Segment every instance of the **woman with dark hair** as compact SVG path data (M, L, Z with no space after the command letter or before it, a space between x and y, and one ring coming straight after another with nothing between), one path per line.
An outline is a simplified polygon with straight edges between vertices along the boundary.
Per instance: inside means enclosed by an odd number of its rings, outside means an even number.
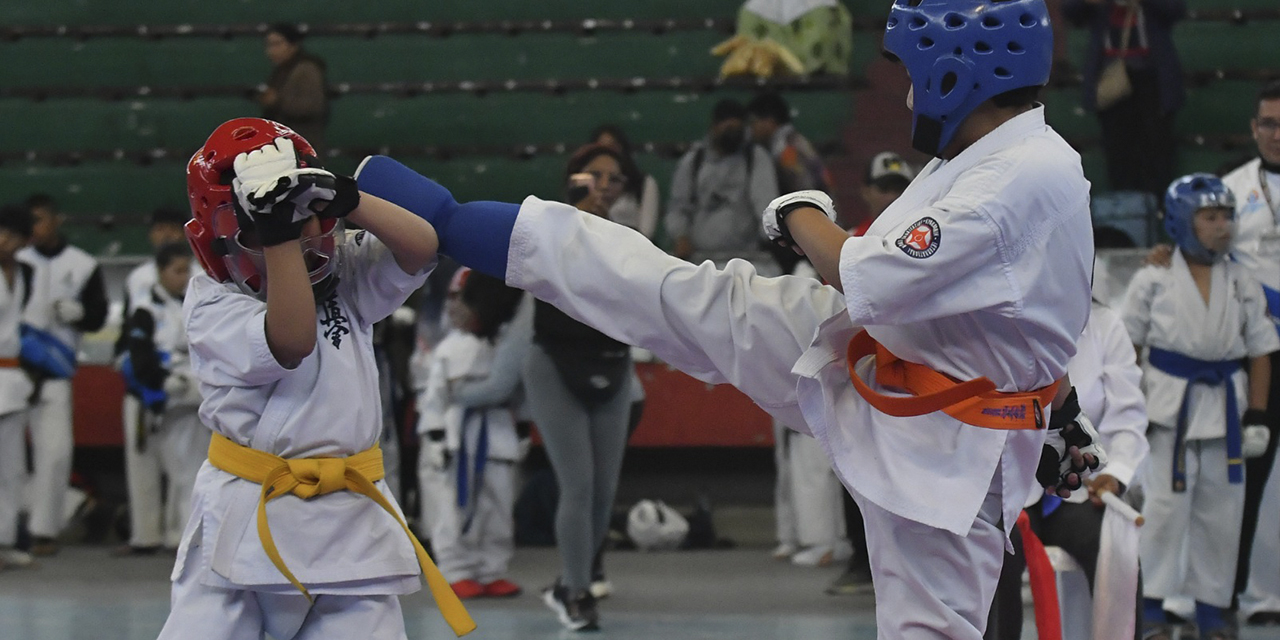
M264 118L281 123L293 129L309 141L319 153L324 147L324 130L328 120L329 112L326 91L326 65L322 59L302 49L303 33L293 24L279 23L271 26L265 36L265 52L274 67L265 89L259 96Z
M593 557L607 533L627 438L633 368L629 347L572 318L551 305L540 301L535 304L533 342L525 363L524 379L530 410L543 441L560 489L555 527L562 563L560 578L542 594L547 605L557 613L562 623L572 631L598 628L595 599L590 590ZM566 201L587 212L606 218L625 184L622 155L608 146L591 144L579 149L570 159L566 173Z
M618 125L604 124L594 128L590 136L591 143L608 147L616 153L626 182L607 215L609 219L639 231L652 240L655 234L659 217L660 195L656 180L641 170L634 161L633 148L628 138Z

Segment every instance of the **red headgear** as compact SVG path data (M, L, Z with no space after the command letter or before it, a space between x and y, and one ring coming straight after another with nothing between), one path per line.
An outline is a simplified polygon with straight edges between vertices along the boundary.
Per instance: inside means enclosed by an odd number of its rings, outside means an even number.
M232 187L234 161L237 156L271 144L279 137L286 137L292 141L303 166L319 166L314 148L302 137L284 125L260 118L237 118L221 124L190 159L187 169L187 187L193 218L185 224L185 232L196 258L211 277L222 282L234 282L247 293L261 297L265 292L261 249L245 246L240 237L241 227L233 208L235 197ZM321 235L303 239L304 252L308 252L308 267L313 285L321 283L334 272L334 246L341 234L335 234L336 219L321 219Z

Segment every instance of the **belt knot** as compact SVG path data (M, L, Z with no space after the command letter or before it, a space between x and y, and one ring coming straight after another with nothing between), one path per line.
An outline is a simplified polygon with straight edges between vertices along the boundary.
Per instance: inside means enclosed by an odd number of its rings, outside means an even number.
M299 484L291 492L304 499L336 492L347 489L346 470L346 461L342 458L305 458L287 460L288 471Z

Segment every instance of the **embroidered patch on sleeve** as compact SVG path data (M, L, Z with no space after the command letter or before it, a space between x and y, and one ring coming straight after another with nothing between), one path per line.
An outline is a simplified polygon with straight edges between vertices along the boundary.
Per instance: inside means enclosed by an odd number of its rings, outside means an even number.
M936 220L930 217L925 217L914 224L904 232L896 242L896 246L909 256L913 258L922 259L932 256L940 248L941 234L940 227Z

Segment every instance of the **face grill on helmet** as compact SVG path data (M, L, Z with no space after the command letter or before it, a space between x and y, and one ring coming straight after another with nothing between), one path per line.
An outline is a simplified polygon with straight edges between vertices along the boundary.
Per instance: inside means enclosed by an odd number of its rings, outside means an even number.
M1047 84L1052 63L1052 34L1043 0L897 0L886 24L885 50L904 64L911 77L914 93L913 116L913 147L935 156L951 142L961 122L981 103L1000 94L1017 89Z

